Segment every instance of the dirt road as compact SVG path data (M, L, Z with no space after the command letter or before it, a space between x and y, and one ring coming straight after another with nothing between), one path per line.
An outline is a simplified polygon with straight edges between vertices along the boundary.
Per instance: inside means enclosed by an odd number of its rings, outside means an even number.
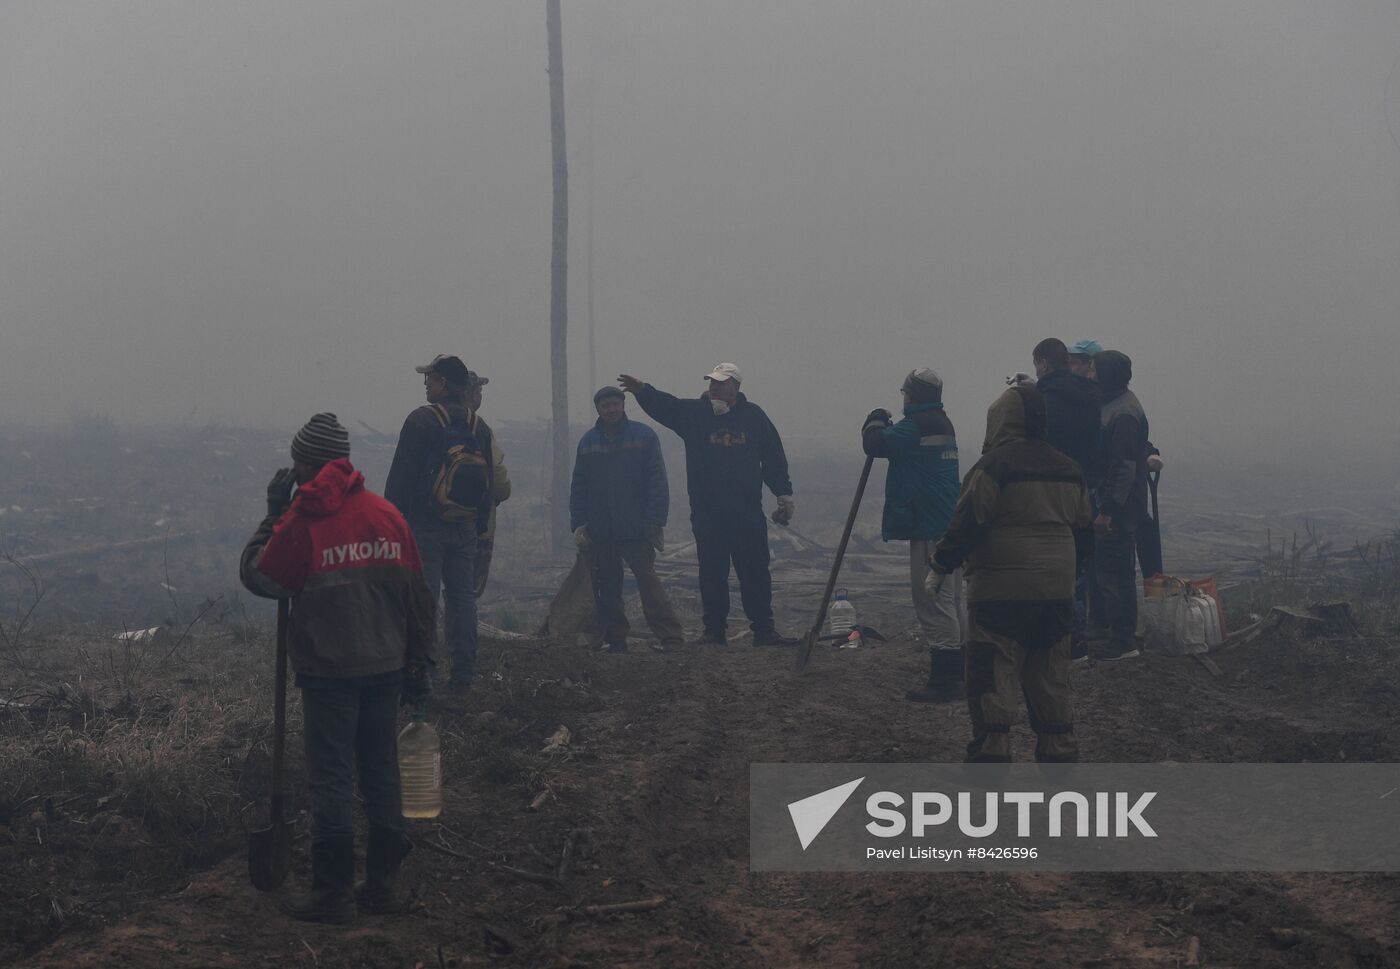
M819 652L807 676L792 675L790 651L734 646L675 654L566 655L531 643L484 644L480 688L469 700L439 704L448 790L442 819L412 825L417 844L404 874L420 905L414 915L364 919L346 929L295 924L249 887L241 856L230 857L120 920L71 932L17 964L29 966L561 966L1180 966L1192 955L1207 966L1400 966L1400 875L1016 874L778 875L748 872L748 768L755 761L944 761L960 759L968 728L962 707L908 705L901 694L921 673L924 660L907 642L877 648ZM1097 761L1395 760L1400 753L1400 650L1390 641L1356 640L1304 642L1260 641L1219 656L1226 675L1217 680L1188 660L1155 657L1075 671L1084 758ZM655 910L625 914L590 913L586 906L664 898ZM575 845L563 884L551 884L567 842ZM541 752L560 725L570 729L566 747ZM1030 759L1029 733L1020 728L1018 759ZM298 846L296 881L305 877L305 841Z

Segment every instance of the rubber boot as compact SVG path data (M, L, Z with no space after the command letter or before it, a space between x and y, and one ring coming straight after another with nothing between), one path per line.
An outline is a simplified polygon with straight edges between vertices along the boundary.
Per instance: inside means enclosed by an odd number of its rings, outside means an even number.
M345 838L312 844L313 879L310 892L285 896L278 903L280 910L291 917L302 921L335 924L347 924L355 919L355 901L352 891L354 872L354 839Z
M957 701L963 694L962 648L932 648L930 652L930 670L927 684L922 688L906 691L906 700L910 702L943 703Z
M409 909L409 904L397 890L397 882L402 861L412 848L404 833L388 828L370 827L366 863L366 881L356 888L355 897L360 907L372 914L380 915L401 913Z

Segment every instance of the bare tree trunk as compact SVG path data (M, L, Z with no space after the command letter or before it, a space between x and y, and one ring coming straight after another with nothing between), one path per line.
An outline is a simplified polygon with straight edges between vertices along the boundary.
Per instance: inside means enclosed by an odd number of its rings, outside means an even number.
M551 503L551 533L552 551L556 557L562 555L568 534L569 441L567 377L567 257L568 215L564 88L560 0L546 0L553 171L553 196L550 317L553 444Z
M594 232L594 180L595 176L594 159L590 150L588 173L586 232L585 253L587 330L589 354L589 382L588 391L590 395L599 388L596 375L596 362L594 316L594 277L593 254Z
M586 232L585 253L587 330L589 353L589 377L588 394L592 394L599 389L596 374L596 362L594 317L594 271L593 254L595 211L594 207L596 166L595 140L596 122L596 91L590 91L589 107L588 164Z

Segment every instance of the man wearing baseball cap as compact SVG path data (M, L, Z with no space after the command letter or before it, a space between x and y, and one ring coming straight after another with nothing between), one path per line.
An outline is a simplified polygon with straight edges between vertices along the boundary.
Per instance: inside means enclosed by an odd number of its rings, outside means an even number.
M486 586L493 554L497 515L496 508L510 497L512 488L508 470L504 463L504 453L498 438L492 429L480 416L483 397L483 388L490 379L468 370L468 380L470 388L468 396L468 407L477 417L478 424L491 434L491 452L493 503L488 515L486 530L478 536L473 572L476 600L480 600Z
M1081 339L1068 348L1069 360L1069 370L1075 375L1086 378L1093 379L1093 357L1104 349L1098 341L1091 339Z
M696 540L704 632L700 642L721 645L727 642L726 627L730 604L728 579L731 565L739 580L742 604L754 635L754 645L794 645L796 640L780 635L774 624L768 538L762 503L762 490L765 483L779 501L771 519L778 525L788 525L795 509L787 462L779 434L765 412L740 392L741 375L738 366L725 361L704 376L710 388L697 398L681 399L661 391L631 375L622 374L618 381L652 419L678 433L685 445L692 528Z
M404 422L385 485L385 497L399 509L412 528L423 560L423 576L435 601L442 594L445 644L452 658L448 689L459 693L469 688L475 669L477 646L477 614L474 572L478 535L485 531L495 503L491 469L494 436L469 407L472 384L471 373L457 356L437 355L430 363L414 368L422 377L427 404L412 411ZM435 490L449 461L449 446L460 447L469 459L462 475L473 476L470 507L447 507Z

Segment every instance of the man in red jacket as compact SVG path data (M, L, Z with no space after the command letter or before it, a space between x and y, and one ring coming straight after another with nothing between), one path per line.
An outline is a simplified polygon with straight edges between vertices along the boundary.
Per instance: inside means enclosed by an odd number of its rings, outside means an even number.
M303 697L307 773L311 800L313 881L310 893L282 898L280 909L304 921L345 923L355 916L352 764L356 769L369 827L365 885L358 894L360 905L374 913L394 912L404 907L394 888L400 864L409 847L404 834L396 744L397 712L401 694L410 703L426 698L435 626L434 605L424 581L418 549L403 517L389 502L365 489L363 475L350 464L348 434L331 413L314 415L291 442L292 467L278 471L267 488L268 514L241 554L242 583L257 596L292 599L287 636L290 661Z

